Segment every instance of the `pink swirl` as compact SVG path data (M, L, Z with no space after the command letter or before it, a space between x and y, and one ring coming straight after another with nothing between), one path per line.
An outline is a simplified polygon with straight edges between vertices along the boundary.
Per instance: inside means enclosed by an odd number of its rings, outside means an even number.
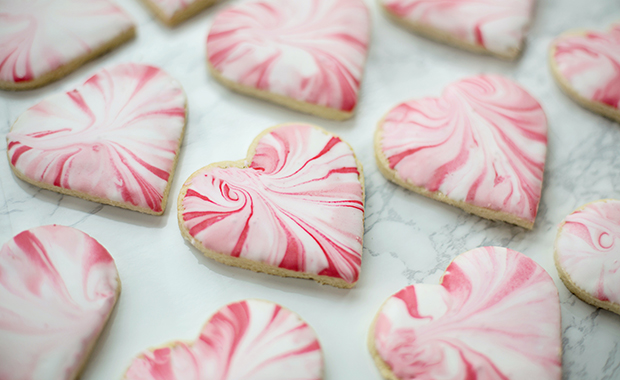
M182 201L182 226L207 249L221 254L244 258L292 271L339 278L352 285L358 280L361 262L364 208L363 203L363 188L359 178L361 174L351 148L339 138L309 125L289 124L271 130L259 138L254 157L248 158L247 168L209 166L199 171L186 182L187 191Z
M308 1L262 0L231 7L219 14L216 18L207 39L207 51L209 64L226 78L242 85L286 96L299 101L350 112L356 105L369 40L370 22L368 10L362 0L312 0Z
M554 43L553 59L561 76L567 80L571 87L577 91L579 95L589 100L606 104L615 108L620 108L620 25L615 25L608 33L589 31L579 35L569 34L558 37Z
M145 352L133 361L124 378L126 380L228 380L239 379L300 380L322 380L323 362L320 344L311 327L292 312L270 302L254 300L247 300L227 305L218 311L205 325L199 338L191 345L181 342L176 342L166 347Z
M139 64L123 64L99 72L75 90L52 96L31 108L19 117L7 137L9 159L16 172L28 180L62 189L79 192L105 203L118 202L153 213L162 213L163 196L173 170L185 122L185 96L179 83L158 68Z
M73 379L89 352L90 346L99 335L116 301L120 287L118 276L112 257L98 242L81 231L68 227L52 225L27 230L17 235L3 246L0 252L0 380L58 379Z
M534 0L387 0L380 0L381 4L392 14L409 22L446 32L467 43L480 46L492 51L502 54L509 54L520 49L533 12Z
M610 302L620 305L620 200L605 200L591 203L569 215L565 220L561 228L556 241L556 254L560 265L576 286L601 301Z
M447 87L441 98L426 98L403 103L390 111L380 126L382 153L388 160L390 169L394 170L402 179L431 192L441 192L451 199L469 203L476 206L511 214L531 223L535 220L540 199L547 142L547 123L545 114L538 102L516 83L499 76L492 75L468 78Z
M561 325L558 293L553 281L543 268L524 255L508 249L495 247L482 247L467 252L457 257L447 268L441 285L413 285L405 288L388 299L379 312L374 329L374 342L377 352L397 378L404 380L459 379L501 379L520 380L561 378Z
M134 27L131 17L114 3L108 0L53 0L22 0L18 1L4 1L0 10L0 81L21 82L33 80L66 64L79 57L87 54Z

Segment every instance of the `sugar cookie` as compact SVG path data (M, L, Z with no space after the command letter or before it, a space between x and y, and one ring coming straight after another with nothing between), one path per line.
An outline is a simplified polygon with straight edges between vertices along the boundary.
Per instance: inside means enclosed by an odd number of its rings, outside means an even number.
M9 162L16 176L25 181L45 189L150 214L161 215L164 211L186 121L186 99L180 84L160 69L142 64L123 64L100 71L75 90L51 96L29 109L18 118L7 137Z
M555 262L561 279L569 290L585 302L611 311L620 314L620 201L609 199L590 203L580 208L567 217L560 226L555 245Z
M453 205L485 218L509 222L529 229L533 228L540 200L547 146L547 122L545 114L539 103L516 83L497 75L483 75L462 80L448 86L440 98L425 98L402 103L390 111L379 123L375 138L375 151L379 169L389 180L425 196Z
M40 87L63 77L88 61L101 55L132 38L135 34L135 25L131 17L111 0L18 0L16 1L3 1L0 10L0 73L0 89L11 90L26 90Z
M523 254L505 248L493 247L482 247L467 252L459 256L448 266L439 285L419 284L409 286L392 296L382 305L371 327L369 337L369 349L384 378L394 380L433 379L453 380L464 379L561 380L561 317L558 293L553 281L544 269Z
M217 15L207 38L208 67L215 78L233 90L280 104L296 110L335 120L343 120L351 117L358 102L358 95L369 42L370 20L368 9L362 0L315 0L301 1L279 0L259 0L245 3L231 7Z
M120 293L120 282L114 262L108 251L95 240L79 230L69 227L51 225L30 229L17 235L0 249L0 378L4 380L72 380L78 377L111 313Z
M212 5L218 1L216 0L143 0L143 3L165 24L169 26L174 26L193 16L202 10Z
M254 141L245 160L214 163L195 172L185 183L178 197L179 226L184 237L207 256L225 264L286 277L309 278L322 283L345 288L353 287L358 279L361 265L364 212L364 189L362 168L349 145L337 137L315 126L303 124L284 124L264 131Z

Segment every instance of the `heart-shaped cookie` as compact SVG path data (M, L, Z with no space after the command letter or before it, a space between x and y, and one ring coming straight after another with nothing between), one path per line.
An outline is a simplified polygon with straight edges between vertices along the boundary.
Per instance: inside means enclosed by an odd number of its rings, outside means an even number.
M24 0L22 1L3 1L0 8L0 89L23 90L39 87L66 75L88 61L112 49L118 45L132 38L135 34L135 26L130 16L111 0Z
M607 117L620 122L620 24L612 27L609 32L585 31L570 31L560 36L551 44L549 58L552 73L564 92L582 106Z
M264 380L319 380L323 378L323 358L320 344L312 328L294 313L276 304L267 301L253 300L246 300L226 305L212 316L203 328L199 337L194 343L175 342L163 347L147 351L134 359L123 380L226 380L241 379Z
M209 6L214 4L217 0L142 0L163 23L169 26L174 26L187 19Z
M375 152L379 168L389 180L423 195L458 207L485 218L506 221L529 229L533 226L540 201L547 144L547 122L545 114L539 103L517 84L500 76L491 75L468 78L447 86L441 98L426 98L402 103L390 111L379 123L375 138Z
M521 52L527 30L531 21L535 0L445 0L439 1L417 0L378 0L390 18L417 33L442 42L471 51L490 54L506 59L515 59Z
M358 279L361 265L364 212L364 192L362 168L349 145L337 137L315 126L302 124L286 124L271 128L260 134L249 148L247 159L234 162L223 162L212 164L195 172L185 183L178 197L179 226L184 237L207 256L225 264L281 276L313 279L321 283L347 288L353 287Z
M316 0L300 1L278 0L261 0L241 4L229 8L217 15L207 38L207 52L209 69L216 79L236 91L271 101L293 109L331 119L342 120L352 116L357 100L368 48L370 28L370 16L366 6L362 0Z
M98 202L156 215L163 213L179 150L186 120L186 99L180 84L160 69L142 64L123 64L99 72L75 90L52 96L29 109L18 118L7 137L9 162L16 176L27 182L46 189Z
M590 203L580 208L567 217L560 226L555 244L555 261L560 277L568 289L584 301L601 308L620 314L620 200L609 199Z
M457 257L446 269L440 285L413 285L405 288L388 299L382 306L371 327L369 337L369 349L384 377L392 380L429 379L464 379L561 380L561 317L558 293L553 281L543 268L524 255L506 248L482 247L467 252Z
M70 227L51 225L27 230L17 235L0 249L0 380L43 380L47 379L70 380L77 378L112 311L121 290L120 281L113 259L104 247L85 233Z

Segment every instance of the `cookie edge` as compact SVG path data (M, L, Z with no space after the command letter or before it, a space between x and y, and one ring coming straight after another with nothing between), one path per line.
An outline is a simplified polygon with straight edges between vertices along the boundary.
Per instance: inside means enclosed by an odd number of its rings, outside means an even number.
M248 168L247 163L252 162L256 149L262 138L277 129L292 125L302 125L309 126L329 136L336 137L348 146L356 163L359 174L358 179L362 188L362 204L364 208L362 218L365 218L365 184L363 168L350 144L339 136L313 124L299 122L279 124L262 131L250 144L246 158L236 161L223 161L213 163L199 169L190 175L184 183L177 198L177 216L179 228L183 237L207 257L223 264L257 272L283 277L310 279L322 284L345 289L353 288L359 280L361 273L361 265L358 279L351 284L340 278L313 274L305 272L300 272L261 263L241 257L235 257L205 248L197 239L191 236L183 221L183 200L190 185L190 181L204 172L213 168L224 168L235 167L241 169ZM362 251L359 258L363 258L363 243L364 227L360 233Z
M170 16L166 16L161 8L151 0L140 0L159 20L162 23L168 27L172 28L195 16L208 7L215 5L219 0L197 0L195 1L185 8L176 11Z
M611 198L607 198L587 203L576 209L565 217L559 226L554 243L553 252L555 266L558 272L559 277L562 281L568 290L584 302L596 307L601 308L620 315L620 305L611 301L603 301L597 298L578 286L564 269L560 261L560 256L558 248L558 242L564 226L566 222L566 218L574 214L575 212L582 211L592 204L601 203L606 203L609 201L619 201Z

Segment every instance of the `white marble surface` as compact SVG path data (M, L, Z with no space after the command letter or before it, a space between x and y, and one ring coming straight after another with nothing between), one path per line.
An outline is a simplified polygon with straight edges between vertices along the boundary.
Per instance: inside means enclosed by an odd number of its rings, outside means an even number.
M61 81L35 91L0 94L0 133L4 136L21 112L52 93L71 89L104 66L129 61L157 64L181 81L189 97L190 118L167 210L162 217L149 216L38 189L15 178L6 159L0 159L0 240L1 244L22 230L53 223L75 226L99 240L114 255L123 283L122 296L86 368L83 379L119 379L134 356L146 348L177 339L194 339L210 314L226 303L244 298L271 299L297 312L315 328L323 345L326 361L326 379L380 379L366 348L367 329L378 307L388 296L411 283L436 283L449 262L459 253L483 245L502 245L522 252L540 263L553 277L561 295L563 324L563 370L565 379L620 379L620 316L593 307L572 296L558 278L552 259L552 247L558 223L572 210L585 203L602 198L620 198L620 126L581 108L561 93L551 77L546 62L547 47L554 36L573 27L603 28L620 19L620 2L608 0L540 0L524 56L513 63L468 53L415 36L385 20L372 0L368 0L373 20L372 40L356 118L345 122L330 122L233 93L217 83L206 73L204 39L214 16L227 2L219 4L171 31L157 22L137 0L118 0L139 24L137 39L71 74ZM249 144L260 131L274 124L298 120L320 125L350 141L364 166L367 186L365 243L361 279L353 290L341 290L302 280L280 278L229 267L207 259L182 239L177 227L175 201L183 181L194 171L211 162L243 158ZM372 136L377 120L393 105L409 98L437 95L450 82L479 73L500 73L516 80L541 101L550 121L549 152L540 212L533 231L483 219L407 191L387 182L378 171L373 156Z

